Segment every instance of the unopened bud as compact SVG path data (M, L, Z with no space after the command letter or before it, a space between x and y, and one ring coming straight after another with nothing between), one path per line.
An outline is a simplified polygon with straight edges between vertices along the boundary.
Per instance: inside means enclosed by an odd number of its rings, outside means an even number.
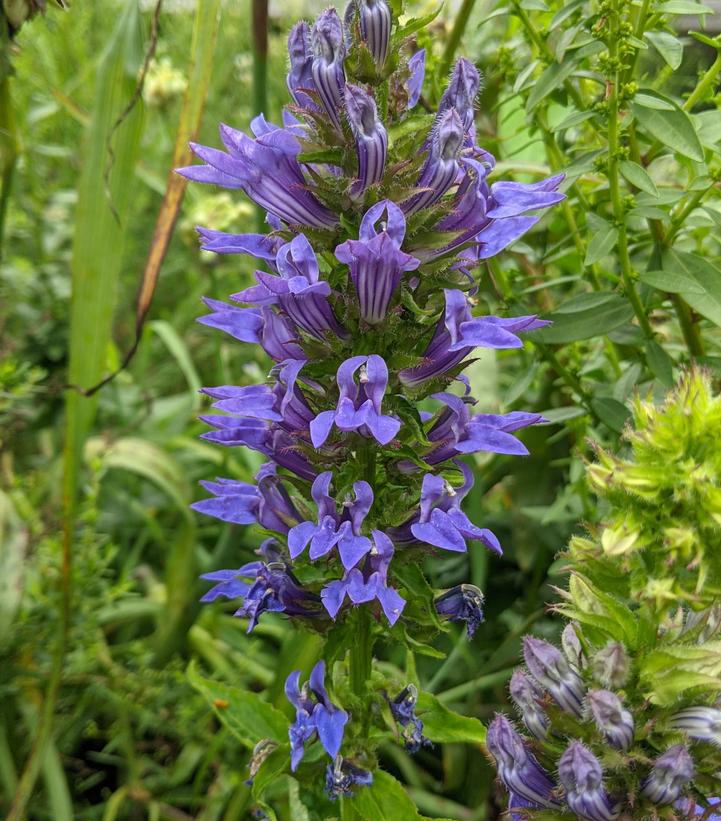
M623 645L617 642L610 642L595 654L592 660L592 671L594 678L605 687L612 689L619 689L624 687L628 678L630 662L626 651Z

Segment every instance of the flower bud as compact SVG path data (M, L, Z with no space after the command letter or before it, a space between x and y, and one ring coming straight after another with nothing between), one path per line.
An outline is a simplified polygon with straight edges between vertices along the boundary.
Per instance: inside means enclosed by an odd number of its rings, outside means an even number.
M603 774L600 762L590 750L578 741L572 741L560 758L558 768L559 778L565 790L565 796L568 806L578 817L592 821L611 821L619 816L619 807L609 796L603 785Z
M498 714L488 727L486 745L496 761L499 776L510 792L538 806L548 808L559 805L553 794L556 785L549 775L526 748L524 740L517 732L506 716Z
M537 738L542 739L546 737L548 730L548 719L539 703L543 694L531 678L517 668L512 675L509 687L510 696L516 706L527 729Z
M389 45L392 20L390 8L385 0L358 0L359 15L361 35L375 61L377 68L382 68L387 58Z
M435 605L437 613L451 621L465 621L469 640L483 620L483 609L484 599L483 594L478 587L468 584L461 584L447 591L435 599Z
M461 57L455 64L450 82L441 99L438 110L439 119L442 113L452 108L456 110L460 117L464 131L468 131L473 122L475 101L480 88L480 74L474 65L468 60Z
M301 21L292 28L288 38L288 49L290 64L290 69L287 76L287 86L296 104L304 108L317 108L305 90L315 89L312 74L313 56L310 45L310 29L306 21Z
M587 664L579 638L574 623L568 623L562 632L561 637L561 645L564 653L570 664L580 670L585 668Z
M571 666L559 650L546 641L527 635L523 641L523 655L529 670L538 683L548 691L561 708L570 714L580 718L582 714L582 704L585 693L584 685L576 668Z
M592 672L594 677L605 687L613 689L623 688L628 678L630 662L624 646L617 642L609 642L606 646L597 652L592 659Z
M343 64L345 53L342 24L335 9L329 8L318 16L311 33L311 44L314 55L311 67L312 78L324 108L335 128L340 131L341 127L339 113L343 105L343 87L345 83Z
M675 802L680 796L687 783L693 778L695 771L693 760L684 745L677 745L670 748L657 758L649 775L642 785L641 794L658 806L662 806Z
M686 733L689 737L699 741L706 741L721 746L721 709L711 707L697 706L682 710L671 717L670 724L673 729L680 730Z
M587 699L592 715L597 726L612 746L620 750L628 750L634 742L634 722L632 714L624 708L616 694L608 690L596 690L588 693Z
M386 129L378 118L375 100L361 88L347 83L344 90L345 104L347 117L355 138L359 170L358 181L354 187L354 193L359 193L382 179L385 169L388 141Z

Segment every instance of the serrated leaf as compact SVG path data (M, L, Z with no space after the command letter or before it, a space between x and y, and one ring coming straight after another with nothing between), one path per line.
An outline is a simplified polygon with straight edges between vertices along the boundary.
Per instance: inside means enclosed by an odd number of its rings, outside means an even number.
M423 735L433 742L440 743L462 743L485 744L486 736L486 728L478 719L463 716L447 708L434 696L426 692L420 692L418 699L418 705L417 714L424 724Z
M606 334L610 331L630 321L633 316L633 309L625 299L617 294L607 293L592 293L579 295L569 300L544 318L551 320L555 324L532 333L529 337L545 344L563 344Z
M660 31L650 31L643 34L652 44L659 53L663 59L671 68L675 70L679 68L682 62L683 56L683 44L678 38L668 32Z
M654 197L658 197L658 190L653 180L646 170L639 164L629 160L624 160L619 163L619 170L626 180L639 189Z
M684 300L695 310L721 328L721 270L706 259L686 252L670 250L664 254L662 262L663 270L677 273L694 281L702 293L692 292L684 292Z
M704 162L704 153L692 120L675 102L668 97L650 89L644 89L641 94L637 94L631 106L634 114L641 128L652 137L682 155L697 162ZM651 107L652 104L658 106L663 105L665 108Z
M285 743L288 738L288 721L282 713L254 693L231 686L222 682L206 679L201 676L194 662L190 662L186 674L189 682L206 700L220 721L242 743L251 749L262 739L271 739L279 743Z

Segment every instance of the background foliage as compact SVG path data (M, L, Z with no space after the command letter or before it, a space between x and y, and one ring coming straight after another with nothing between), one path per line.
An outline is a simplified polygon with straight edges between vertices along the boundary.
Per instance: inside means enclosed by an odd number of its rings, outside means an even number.
M134 300L152 242L168 237L178 191L167 178L197 121L200 141L213 145L218 120L245 129L263 92L269 118L277 120L285 97L285 32L302 9L270 10L267 85L258 89L259 55L251 41L250 8L231 2L167 3L153 38L155 6L142 10L129 0L112 4L77 3L68 14L54 8L24 25L8 47L0 91L3 183L0 330L0 812L17 812L26 802L32 818L248 819L258 803L246 780L249 751L260 736L272 734L286 705L281 686L291 669L309 670L319 648L280 618L266 617L252 643L227 609L196 604L205 587L196 577L204 570L248 561L261 536L252 529L198 520L187 511L200 479L219 474L249 481L258 466L252 454L209 447L198 440L199 385L256 380L268 363L195 324L202 294L218 298L251 284L250 262L198 252L193 225L250 231L258 218L247 201L195 187L186 193L136 356L129 367L89 399L68 384L88 388L119 365L135 334ZM427 726L440 743L414 757L390 745L382 762L424 815L460 819L497 819L503 802L472 725L455 727L444 720L443 705L485 722L506 699L506 685L527 630L552 639L559 629L544 608L565 580L554 558L573 532L604 518L583 477L592 441L618 453L633 393L660 397L692 358L717 373L721 367L721 306L718 71L721 65L718 16L697 2L517 0L507 3L464 0L417 33L418 44L428 50L427 100L436 101L456 49L475 61L486 76L477 118L479 142L497 156L503 176L529 181L565 169L568 200L483 273L478 311L515 314L539 312L555 321L518 352L484 352L468 373L485 410L541 410L551 423L525 433L531 458L479 458L468 512L498 534L507 551L501 560L479 552L428 561L438 588L470 580L487 593L486 621L469 645L460 627L414 655L419 679L438 700L425 705ZM334 809L310 805L293 780L273 770L265 802L279 818L327 818ZM404 668L406 653L386 647L384 664ZM413 817L404 792L393 817ZM435 10L419 3L414 16Z

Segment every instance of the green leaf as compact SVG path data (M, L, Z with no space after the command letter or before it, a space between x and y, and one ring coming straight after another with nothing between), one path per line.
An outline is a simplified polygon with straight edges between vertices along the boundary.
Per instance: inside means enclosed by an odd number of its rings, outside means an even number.
M646 170L640 165L632 161L624 160L619 163L619 170L626 180L639 189L655 197L658 197L658 190L653 180Z
M643 272L639 277L642 282L667 293L688 293L703 294L705 289L692 277L686 274L681 268L673 271L667 270L656 270Z
M615 399L608 397L600 397L591 400L591 407L601 421L605 423L610 429L618 433L622 431L626 422L630 416L630 412L624 404Z
M668 97L650 89L644 89L642 93L636 95L632 104L632 110L643 130L662 143L682 155L698 162L703 162L704 158L703 150L695 129L693 122L687 113Z
M618 228L602 220L603 224L601 229L594 232L588 245L586 255L584 261L584 265L589 266L594 264L610 253L618 241Z
M373 773L374 780L372 785L358 789L353 798L342 800L352 802L352 809L366 821L379 821L384 818L394 821L417 821L422 818L402 784L389 774L379 769ZM449 821L449 819L436 819L436 821Z
M252 748L262 739L270 739L283 744L288 738L288 722L283 714L256 694L224 683L203 678L200 674L195 663L190 662L186 674L189 682L206 700L222 724L245 746Z
M675 70L679 68L682 62L683 56L683 44L678 38L667 32L661 31L650 31L643 34L652 44L664 60L671 68Z
M700 292L692 291L683 292L684 299L695 311L721 327L721 270L706 259L689 253L675 250L670 250L663 254L662 264L663 269L691 279L701 290Z
M561 64L555 62L551 63L541 74L533 84L532 88L527 101L526 108L528 112L532 111L541 101L555 90L561 87L566 80L576 68L576 61L571 59L567 59Z
M646 360L649 368L654 375L664 386L669 388L673 386L673 361L666 351L657 343L651 339L646 342Z
M657 7L656 11L663 14L681 15L686 14L714 14L714 9L708 6L684 0L668 0Z
M460 743L485 744L486 736L486 728L478 719L457 714L446 707L434 696L426 692L420 692L418 699L418 715L424 724L423 734L432 741L438 743Z
M544 318L552 320L553 325L533 332L531 338L545 344L563 344L606 334L610 331L630 321L633 316L633 309L625 299L617 294L609 293L591 293L578 295L569 300Z

